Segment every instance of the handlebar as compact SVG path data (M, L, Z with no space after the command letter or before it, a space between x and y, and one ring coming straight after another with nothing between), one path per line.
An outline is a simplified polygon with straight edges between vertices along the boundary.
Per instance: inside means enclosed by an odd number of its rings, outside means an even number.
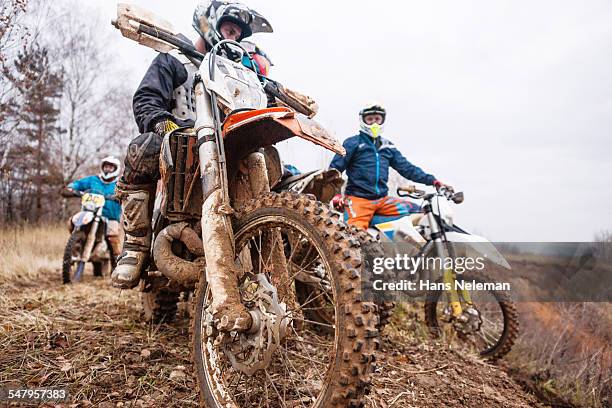
M417 189L415 185L408 185L406 186L402 186L397 188L397 195L400 197L409 197L415 199L422 199L429 200L435 196L435 194L428 194L426 191ZM453 189L443 186L437 189L438 194L443 195L447 199L452 201L456 204L461 204L464 200L464 192L459 192L455 193Z
M69 188L64 188L60 193L62 196L67 198L80 197L84 196L87 192L76 190ZM117 196L113 194L114 195L103 195L104 199L106 200L119 202L119 200ZM97 193L93 193L91 194L95 194Z
M66 187L61 190L60 195L66 198L78 197L82 197L84 193L80 191L70 188Z
M397 188L397 195L400 197L409 197L415 199L421 199L425 197L426 193L425 191L417 189L416 186L412 185L408 185L404 186L401 186Z

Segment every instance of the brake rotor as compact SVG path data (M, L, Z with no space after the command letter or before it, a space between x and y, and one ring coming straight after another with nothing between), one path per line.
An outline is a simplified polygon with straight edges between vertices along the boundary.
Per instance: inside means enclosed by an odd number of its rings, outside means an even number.
M281 341L285 338L291 318L284 303L279 303L277 291L264 274L255 275L258 287L254 293L248 295L249 312L253 320L252 328L247 332L235 332L221 334L216 343L220 346L234 369L250 376L259 370L267 368L270 364L272 357L280 345Z

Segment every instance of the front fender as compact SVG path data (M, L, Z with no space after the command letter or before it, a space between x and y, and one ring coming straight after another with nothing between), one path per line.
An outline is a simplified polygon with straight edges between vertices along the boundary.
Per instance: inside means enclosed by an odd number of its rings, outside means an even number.
M79 228L92 222L94 218L94 213L93 213L89 211L81 211L73 216L71 220L73 225L75 228Z
M226 157L228 165L228 174L232 174L238 162L248 154L266 146L270 146L296 136L309 141L341 155L345 155L345 150L339 142L317 122L288 108L277 107L233 113L227 118L223 126L223 133Z
M489 240L480 236L456 232L446 232L447 239L451 242L465 244L464 246L468 252L467 256L474 256L474 253L483 256L490 261L505 268L510 270L511 267L504 257Z

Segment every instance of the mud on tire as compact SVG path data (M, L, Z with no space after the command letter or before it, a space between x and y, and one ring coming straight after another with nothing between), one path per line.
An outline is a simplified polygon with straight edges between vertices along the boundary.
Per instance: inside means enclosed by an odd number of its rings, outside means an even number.
M75 251L80 251L78 246L82 241L83 237L83 233L78 230L74 230L71 234L66 244L64 251L62 266L62 278L63 284L67 284L71 283L71 276L73 264L72 257Z
M368 232L362 229L351 226L351 233L359 240L363 256L367 259L384 258L385 254L381 245L380 241L371 236ZM379 319L378 329L381 333L389 323L395 308L395 302L383 301L377 301L376 303L378 307ZM365 270L371 269L371 266L367 265L363 265Z
M177 312L180 293L164 288L160 288L145 292L141 292L141 302L145 321L155 323L170 322L175 319Z
M341 221L339 216L323 204L301 195L285 192L280 194L270 193L246 204L239 212L234 224L236 242L240 241L242 235L246 235L250 227L262 219L276 218L281 222L286 222L308 231L317 242L330 266L336 302L336 333L333 351L330 356L321 391L314 406L318 408L337 407L363 407L363 396L369 391L370 375L375 357L374 353L379 347L377 306L371 303L362 302L360 276L361 260L358 241L352 234L348 226ZM203 330L203 310L206 299L206 283L199 281L193 305L192 336L192 354L202 405L212 408L221 406L216 402L214 385L209 383L207 375L208 367L204 357L206 334Z
M498 360L507 354L511 349L519 333L519 324L518 313L515 305L512 299L507 293L499 291L489 291L499 305L503 319L503 329L497 342L488 347L483 350L479 350L479 355L491 361ZM425 317L425 321L433 336L439 336L442 331L438 318L438 306L442 293L441 291L431 291L428 295L424 307ZM476 277L463 275L457 279L462 279L467 281L486 282L492 282L492 280L482 276Z

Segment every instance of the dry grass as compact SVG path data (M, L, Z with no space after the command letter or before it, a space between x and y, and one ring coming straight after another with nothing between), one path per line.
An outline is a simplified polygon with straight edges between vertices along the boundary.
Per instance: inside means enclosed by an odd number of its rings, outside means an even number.
M154 325L143 323L137 291L119 291L110 287L107 279L95 279L87 272L81 284L61 285L60 261L68 233L62 225L56 226L3 229L0 241L0 337L0 387L8 385L35 387L66 387L71 394L71 406L128 407L174 407L197 406L197 394L189 358L188 320L184 316L172 324ZM373 377L373 391L365 400L368 407L431 407L448 406L527 407L538 406L535 398L527 394L505 373L496 367L482 362L476 357L442 342L431 341L414 314L401 307L395 318L395 323L385 334L384 349L378 355L378 371Z
M0 237L0 343L0 387L8 385L34 387L60 387L69 389L72 402L78 402L78 406L122 406L159 406L170 407L197 406L188 353L188 320L182 319L171 325L154 325L143 323L140 317L140 303L137 291L119 291L110 287L108 277L95 279L88 272L80 284L61 285L60 264L64 245L69 235L64 225L2 229Z
M473 353L467 352L460 342L443 339L432 340L427 329L422 322L422 305L410 304L400 304L396 309L391 325L385 329L383 347L378 356L377 373L373 377L373 391L366 399L366 408L433 407L543 407L534 396L524 392L512 378L496 366L483 361Z
M584 407L608 407L612 402L612 351L610 347L612 340L612 306L608 303L520 303L519 307L523 334L507 359L509 364L518 375L523 377L526 384L543 398L554 404Z
M29 284L53 272L53 268L59 267L69 232L65 224L54 224L37 226L20 226L0 227L0 285L19 283L24 284Z
M562 281L565 277L562 272L574 272L567 259L546 257L538 255L513 255L508 256L514 270L509 274L505 272L504 279L512 282L513 288L521 293L522 301L517 303L522 333L511 353L505 359L513 374L529 388L542 398L557 406L598 407L608 407L612 402L612 304L605 302L594 303L544 302L534 302L533 299L555 299L558 294L560 300L580 292L592 296L597 288L604 293L610 278L610 265L602 261L590 268L585 267L569 281ZM555 284L561 291L554 292Z

